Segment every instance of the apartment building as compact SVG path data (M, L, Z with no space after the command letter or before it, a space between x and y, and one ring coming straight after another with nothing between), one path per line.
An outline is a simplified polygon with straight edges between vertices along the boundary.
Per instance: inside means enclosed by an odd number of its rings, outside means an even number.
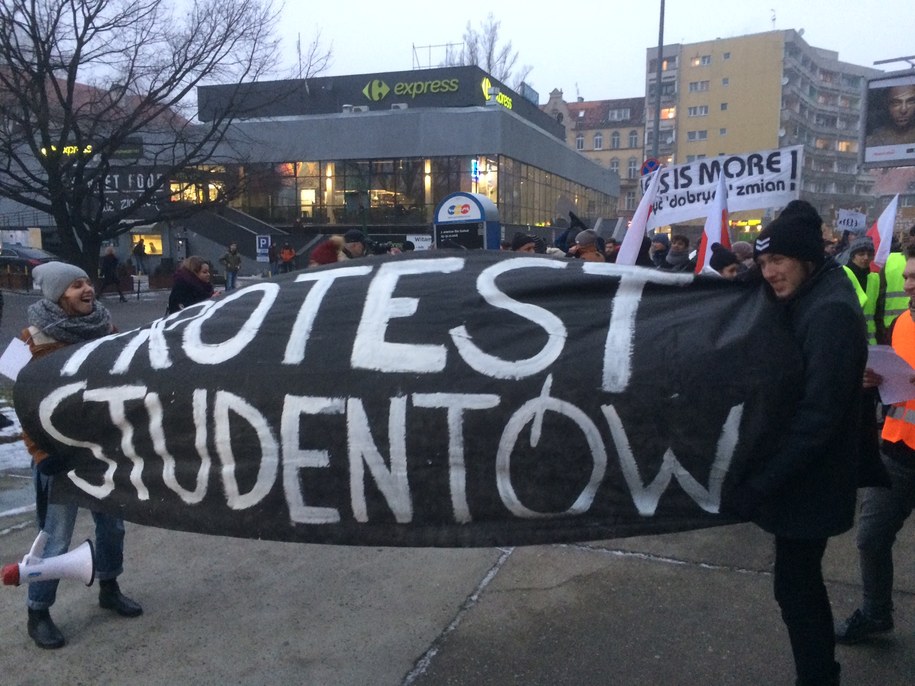
M591 101L585 101L581 97L570 103L565 101L562 89L554 89L542 109L565 126L567 144L604 168L608 168L619 176L620 186L617 216L630 220L638 204L640 195L638 181L644 156L643 148L645 99L641 97Z
M867 78L881 74L879 70L840 62L837 52L810 46L802 37L803 31L782 30L688 44L664 45L661 54L661 76L658 82L658 48L648 48L646 60L646 155L656 153L664 164L674 164L707 157L797 145L804 145L804 164L800 196L817 206L828 223L834 220L839 209L859 209L872 215L872 177L860 169L860 154ZM661 92L658 145L654 144L654 125L658 103L655 96L659 87ZM762 210L742 218L753 226L765 217Z

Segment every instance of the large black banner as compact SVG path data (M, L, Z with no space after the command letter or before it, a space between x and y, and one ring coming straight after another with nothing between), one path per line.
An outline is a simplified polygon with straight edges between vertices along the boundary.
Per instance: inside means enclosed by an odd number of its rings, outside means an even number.
M768 436L790 415L800 361L787 327L760 287L639 268L510 254L440 253L356 260L259 283L154 322L151 326L65 349L29 364L19 375L14 402L25 430L50 452L68 456L70 471L57 477L54 497L158 527L240 537L362 545L459 546L517 545L668 532L730 523L718 511L722 492L765 455Z

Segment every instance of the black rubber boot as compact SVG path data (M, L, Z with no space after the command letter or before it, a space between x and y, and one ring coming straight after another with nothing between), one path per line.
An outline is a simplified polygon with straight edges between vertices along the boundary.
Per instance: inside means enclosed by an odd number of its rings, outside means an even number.
M28 634L33 640L38 647L45 649L56 649L65 645L65 639L63 635L53 622L47 609L43 610L36 610L28 609Z
M99 600L99 606L104 609L110 609L125 617L135 617L141 615L143 611L141 606L136 602L122 594L116 580L110 580L100 581Z

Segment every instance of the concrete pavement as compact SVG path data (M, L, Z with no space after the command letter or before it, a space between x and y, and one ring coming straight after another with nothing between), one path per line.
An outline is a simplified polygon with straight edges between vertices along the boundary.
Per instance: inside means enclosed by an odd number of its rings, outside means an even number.
M144 616L127 620L96 607L96 590L74 581L63 581L53 615L69 642L61 651L39 651L25 633L24 587L0 589L0 673L4 684L326 684L330 685L673 684L792 684L793 675L787 638L771 595L771 540L751 525L589 544L470 550L358 548L262 542L203 536L129 525L124 589L144 605ZM915 677L915 536L910 525L898 545L896 632L871 645L839 648L846 684L906 685ZM833 541L825 564L837 617L853 610L860 593L851 535ZM0 521L0 559L8 563L24 555L35 535L30 515ZM91 536L91 519L81 515L76 541Z
M409 686L535 684L690 685L792 684L793 670L787 637L771 593L772 540L750 524L679 534L578 544L501 549L407 549L302 545L203 536L128 525L126 570L122 588L145 606L144 616L126 620L97 607L95 586L88 589L76 581L63 581L52 613L69 644L59 651L39 651L25 633L25 588L0 588L0 684L284 684ZM902 532L896 550L896 631L872 645L839 648L844 684L899 686L915 683L915 524L913 520ZM851 612L861 594L852 532L830 542L825 569L837 619ZM0 517L0 564L20 560L35 536L32 512ZM122 330L161 316L164 295L152 294L126 304L107 299ZM7 341L22 325L14 319L30 296L7 296L0 341ZM74 543L92 535L90 517L82 513Z

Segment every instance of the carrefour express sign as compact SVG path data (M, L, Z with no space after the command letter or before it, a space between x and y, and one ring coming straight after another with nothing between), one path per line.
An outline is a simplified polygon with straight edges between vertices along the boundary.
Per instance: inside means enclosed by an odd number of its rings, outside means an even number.
M400 98L406 97L411 99L428 94L442 94L455 93L459 90L460 82L458 78L399 81L390 86L383 79L372 79L362 90L363 95L372 102L378 102L383 100L391 93Z

